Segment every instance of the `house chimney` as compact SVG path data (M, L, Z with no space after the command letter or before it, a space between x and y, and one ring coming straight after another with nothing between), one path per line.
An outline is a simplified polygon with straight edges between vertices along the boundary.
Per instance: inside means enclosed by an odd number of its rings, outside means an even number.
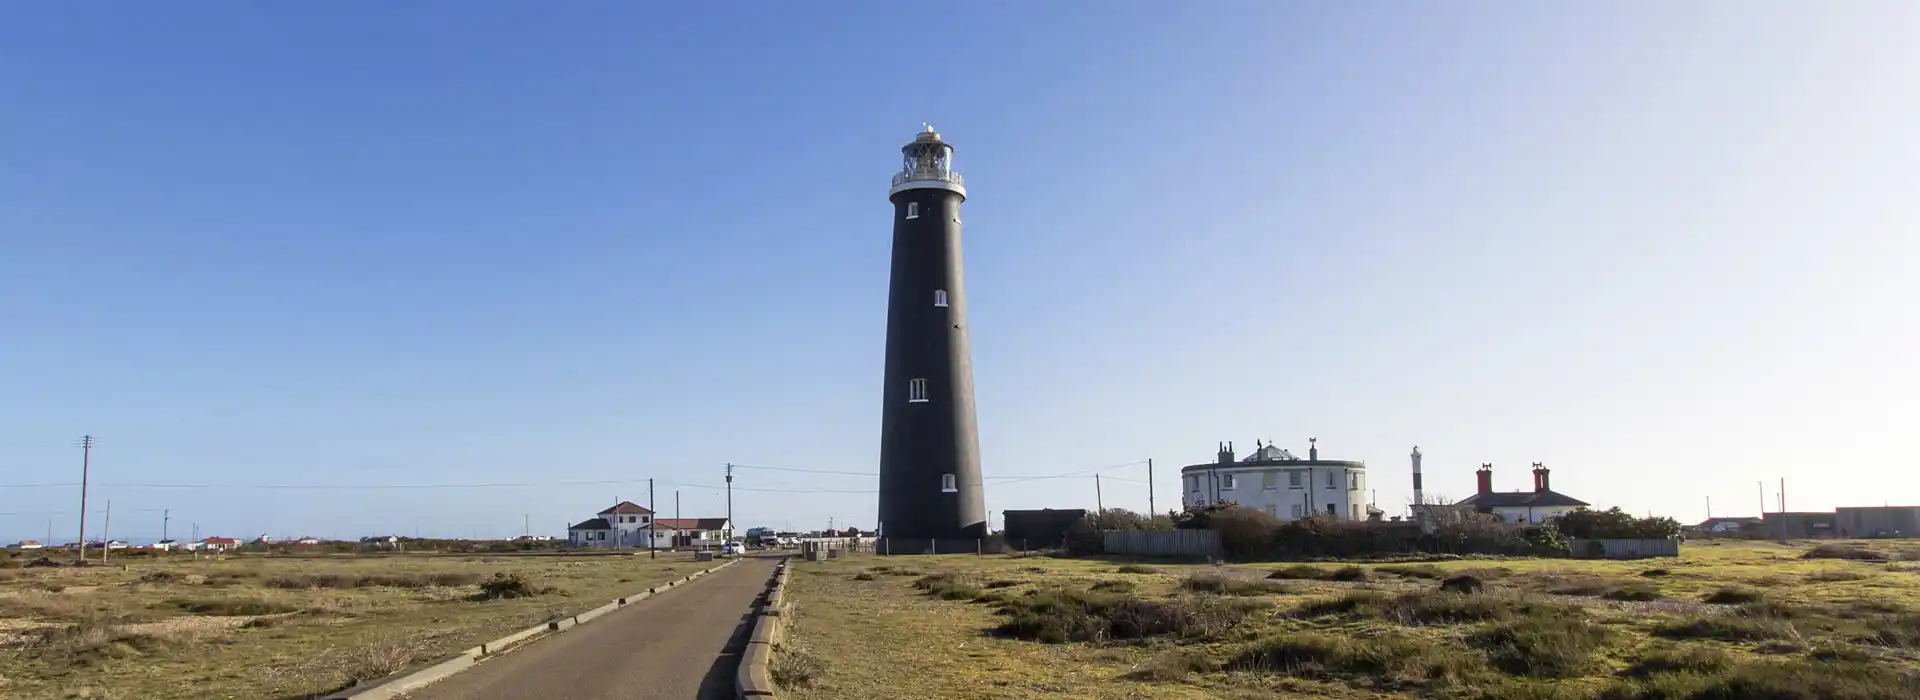
M1309 460L1318 460L1317 443L1317 438L1311 436L1309 439L1310 446L1309 455Z
M1542 462L1533 462L1533 472L1536 492L1545 492L1550 490L1549 474L1550 470L1545 467Z
M1217 463L1222 464L1230 464L1235 460L1231 443L1219 443L1217 450Z
M1483 463L1481 467L1477 472L1478 489L1477 494L1489 494L1493 492L1492 481L1492 463Z

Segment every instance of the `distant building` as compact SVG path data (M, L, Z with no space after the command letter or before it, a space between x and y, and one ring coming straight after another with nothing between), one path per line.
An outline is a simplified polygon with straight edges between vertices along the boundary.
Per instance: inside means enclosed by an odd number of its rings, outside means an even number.
M1088 511L1081 509L1042 509L1038 510L1008 510L1003 512L1005 537L1008 544L1022 549L1061 546L1072 528L1087 517Z
M1759 517L1713 517L1686 528L1694 534L1703 536L1754 535L1764 534L1764 519Z
M1884 506L1880 507L1841 507L1836 510L1836 521L1841 537L1868 538L1893 537L1920 537L1920 506Z
M1790 512L1788 513L1763 513L1764 529L1768 537L1778 539L1830 538L1841 536L1836 513L1830 512Z
M670 526L657 525L654 511L628 501L623 501L600 512L597 516L569 527L568 545L576 547L631 548L672 548L676 530Z
M1308 457L1302 460L1288 451L1271 444L1258 445L1255 453L1237 460L1231 442L1219 445L1215 462L1188 466L1182 469L1182 504L1188 507L1199 507L1226 502L1264 511L1285 522L1313 515L1356 521L1369 518L1365 496L1367 487L1366 468L1364 462L1318 459L1317 445L1310 447Z
M732 527L729 521L723 517L715 518L661 518L656 521L657 527L669 528L674 531L673 546L714 546L731 539Z
M208 537L197 543L195 550L220 553L236 551L241 545L240 541L234 538L222 537Z
M1550 471L1537 461L1533 469L1533 489L1529 491L1511 492L1497 492L1493 490L1491 463L1484 463L1476 473L1478 480L1477 493L1452 505L1492 515L1501 522L1531 524L1537 524L1589 505L1585 502L1551 490L1550 485Z
M33 550L42 549L44 545L38 541L32 540L22 540L15 545L14 548L24 550Z

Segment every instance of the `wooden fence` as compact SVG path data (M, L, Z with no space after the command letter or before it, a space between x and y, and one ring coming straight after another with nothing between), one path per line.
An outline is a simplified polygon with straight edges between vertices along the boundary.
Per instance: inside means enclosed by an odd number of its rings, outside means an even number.
M1220 557L1222 552L1219 534L1211 530L1182 529L1169 531L1110 531L1103 533L1105 553L1145 556L1167 556Z
M1572 538L1570 542L1570 548L1573 556L1577 558L1630 559L1658 557L1679 557L1679 539L1584 539Z

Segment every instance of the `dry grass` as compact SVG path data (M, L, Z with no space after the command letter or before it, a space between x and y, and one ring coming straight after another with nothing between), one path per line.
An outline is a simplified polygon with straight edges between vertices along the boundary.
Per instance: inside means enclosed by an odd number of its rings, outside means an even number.
M190 556L132 559L111 566L9 569L0 586L0 693L10 700L37 700L87 696L165 700L212 697L295 698L379 677L407 665L447 654L558 616L574 614L674 577L669 568L694 569L689 557L454 555L413 554L377 556L194 558ZM519 578L535 596L474 601L496 574Z
M1685 557L1654 562L1505 559L1421 563L1209 566L1160 563L1131 570L1120 586L1113 561L965 556L873 558L798 564L790 593L805 609L789 640L833 664L787 694L800 700L847 697L984 698L1437 698L1447 700L1730 700L1749 698L1867 700L1913 697L1920 667L1920 577L1889 570L1883 562L1803 556L1809 544L1729 543L1685 548ZM981 596L949 595L880 574L859 579L849 574L875 565L914 568L941 582L990 582ZM1250 585L1282 585L1287 595L1232 596ZM1481 592L1441 592L1442 581L1479 580ZM1810 672L1826 666L1849 677Z

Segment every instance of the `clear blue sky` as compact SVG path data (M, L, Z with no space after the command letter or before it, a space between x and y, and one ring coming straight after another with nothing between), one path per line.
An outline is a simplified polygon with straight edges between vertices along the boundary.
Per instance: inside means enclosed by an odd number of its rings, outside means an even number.
M1912 427L1920 423L1920 55L1920 9L1903 2L1376 3L759 3L723 10L636 3L460 3L8 3L0 14L0 485L0 536L73 538L77 495L77 482L79 434L98 434L91 511L113 500L115 533L156 537L161 507L174 510L174 534L353 536L381 532L490 536L561 529L658 478L660 510L719 515L722 463L863 472L876 468L889 236L886 184L903 142L928 120L954 141L969 188L966 263L989 509L1093 506L1091 480L1005 481L1155 458L1162 510L1177 505L1177 467L1210 459L1215 441L1266 439L1370 463L1383 507L1407 502L1406 451L1421 445L1432 490L1462 498L1485 460L1503 490L1525 487L1527 462L1547 461L1559 490L1595 503L1692 519L1757 511L1756 480L1786 478L1793 510L1920 500ZM872 477L742 470L733 501L741 526L873 523ZM1146 508L1144 467L1107 469L1106 505ZM220 485L373 485L541 483L444 489L260 489Z

